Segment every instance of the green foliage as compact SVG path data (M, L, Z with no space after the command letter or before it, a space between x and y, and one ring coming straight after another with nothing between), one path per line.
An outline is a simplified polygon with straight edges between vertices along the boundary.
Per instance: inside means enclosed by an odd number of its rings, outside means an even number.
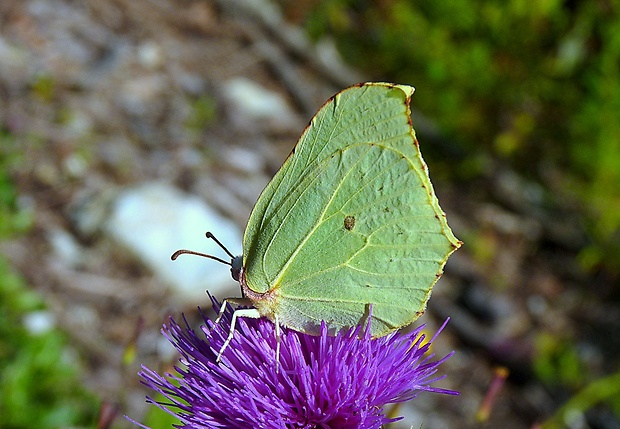
M63 334L55 330L39 334L30 333L22 324L24 314L43 309L43 303L35 293L28 290L21 279L11 272L6 262L0 259L0 413L2 417L0 427L15 428L53 428L80 425L92 425L95 420L98 409L98 404L94 396L81 387L78 375L79 367L75 359L68 353L67 340Z
M580 260L585 269L605 264L610 271L619 275L620 235L620 26L618 2L570 2L555 0L532 2L525 0L459 0L448 2L401 0L366 2L355 0L319 1L307 21L308 32L317 38L327 33L334 35L342 53L352 63L384 79L413 84L417 87L414 105L437 122L459 148L456 153L465 154L457 165L451 158L453 179L468 179L484 173L485 164L477 161L489 156L516 169L529 178L541 181L557 199L579 207L592 244L582 252Z
M534 361L534 369L539 379L550 385L562 385L576 387L580 386L584 382L586 375L585 367L581 361L572 341L564 340L552 335L543 333L538 336L536 343L536 355Z
M608 403L617 415L620 415L620 371L605 377L597 380L591 383L576 394L560 408L557 411L554 415L540 426L541 429L559 429L575 427L577 422L580 420L584 413L600 403Z
M620 417L620 371L599 379L590 382L586 365L581 360L572 340L562 339L552 335L543 333L537 337L536 346L536 355L534 361L534 369L538 378L551 387L563 385L577 392L549 419L540 428L549 429L572 427L574 422L590 409L601 404L606 404L616 415Z
M52 76L48 74L41 74L35 78L31 85L31 89L34 95L44 102L51 102L56 94L57 88L57 84Z
M9 170L14 166L19 164L20 153L17 149L17 144L8 133L3 132L0 128L0 239L5 238L14 234L26 231L30 226L32 222L32 218L31 214L24 210L20 210L18 206L18 197L17 192L9 176Z
M0 258L0 417L0 428L53 428L93 424L99 406L94 396L81 387L78 375L79 367L67 348L67 339L60 331L54 330L38 334L29 332L23 325L23 318L30 313L45 309L42 300L33 292L28 289L20 277L12 273L6 261ZM0 133L0 221L0 238L15 235L29 228L32 218L30 214L19 210L17 192L8 175L8 170L19 162L19 156L9 135Z
M189 117L187 120L186 125L188 129L197 132L201 132L215 120L217 115L216 104L215 100L213 98L206 96L201 96L192 101L191 106L191 112Z

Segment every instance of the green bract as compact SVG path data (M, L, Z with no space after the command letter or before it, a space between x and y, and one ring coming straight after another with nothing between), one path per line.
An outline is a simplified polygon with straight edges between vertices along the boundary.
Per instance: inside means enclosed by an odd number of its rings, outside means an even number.
M381 83L363 83L344 90L327 101L308 126L287 160L263 192L252 212L244 235L242 265L239 277L243 293L257 311L243 309L239 316L267 317L279 324L308 334L318 334L322 319L333 333L365 322L371 313L371 335L381 336L409 324L423 313L432 288L440 276L447 257L462 244L454 236L437 201L411 124L409 105L414 87Z

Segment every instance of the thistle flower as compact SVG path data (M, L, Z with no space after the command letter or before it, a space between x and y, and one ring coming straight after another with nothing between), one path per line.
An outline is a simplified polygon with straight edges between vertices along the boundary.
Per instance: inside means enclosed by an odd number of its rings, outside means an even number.
M396 332L384 337L371 340L369 328L358 327L330 337L324 323L318 337L283 328L282 332L280 359L276 361L274 324L266 319L239 319L233 340L223 355L220 364L216 363L216 357L228 334L232 312L229 307L217 327L203 314L205 324L201 328L206 338L200 338L187 322L182 326L171 319L162 331L167 338L181 353L183 367L175 367L176 374L160 375L144 366L140 373L143 383L166 397L169 403L157 402L147 396L147 401L178 417L182 428L322 428L326 429L361 428L376 428L402 418L388 418L384 413L385 404L411 400L421 391L449 394L458 392L430 386L444 376L434 377L438 368L451 354L433 362L433 354L427 354L434 337L427 341L421 326L409 333ZM215 310L221 305L213 299Z

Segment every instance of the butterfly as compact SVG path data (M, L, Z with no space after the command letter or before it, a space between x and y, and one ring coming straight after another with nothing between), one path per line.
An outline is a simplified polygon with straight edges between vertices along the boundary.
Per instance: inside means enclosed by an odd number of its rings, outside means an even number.
M252 211L243 237L243 255L234 257L210 232L206 236L213 239L231 256L230 262L207 255L230 265L233 278L240 282L243 298L228 298L223 304L217 323L229 302L252 306L234 311L229 336L219 352L218 362L233 336L234 325L238 317L266 317L274 322L278 341L281 326L312 335L318 335L322 320L327 324L330 334L370 321L371 335L380 337L409 324L423 314L433 286L440 277L448 257L462 244L453 234L435 196L410 118L410 102L414 87L385 83L362 83L346 89L330 98L312 119L283 165L263 191ZM197 253L181 249L173 255L173 259L182 253ZM279 340L276 353L279 357Z

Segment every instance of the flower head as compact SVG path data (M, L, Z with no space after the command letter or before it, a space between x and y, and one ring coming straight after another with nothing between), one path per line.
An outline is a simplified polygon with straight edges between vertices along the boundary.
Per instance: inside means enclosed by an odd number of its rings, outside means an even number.
M143 383L164 395L172 403L164 404L149 400L180 419L182 428L332 428L376 428L401 418L391 419L384 415L384 405L413 399L419 391L453 394L457 392L430 386L444 377L434 377L437 369L451 354L437 361L427 354L433 338L425 342L422 326L409 333L396 332L384 337L372 339L368 328L358 327L330 337L324 323L318 337L287 329L282 330L280 359L276 361L274 324L265 318L238 320L233 340L223 354L220 364L216 363L216 357L228 334L232 313L229 307L217 327L205 316L202 328L205 338L200 338L186 322L184 327L172 320L163 330L164 334L181 353L183 368L175 366L176 374L162 376L145 367L141 372ZM216 311L220 304L213 300Z

